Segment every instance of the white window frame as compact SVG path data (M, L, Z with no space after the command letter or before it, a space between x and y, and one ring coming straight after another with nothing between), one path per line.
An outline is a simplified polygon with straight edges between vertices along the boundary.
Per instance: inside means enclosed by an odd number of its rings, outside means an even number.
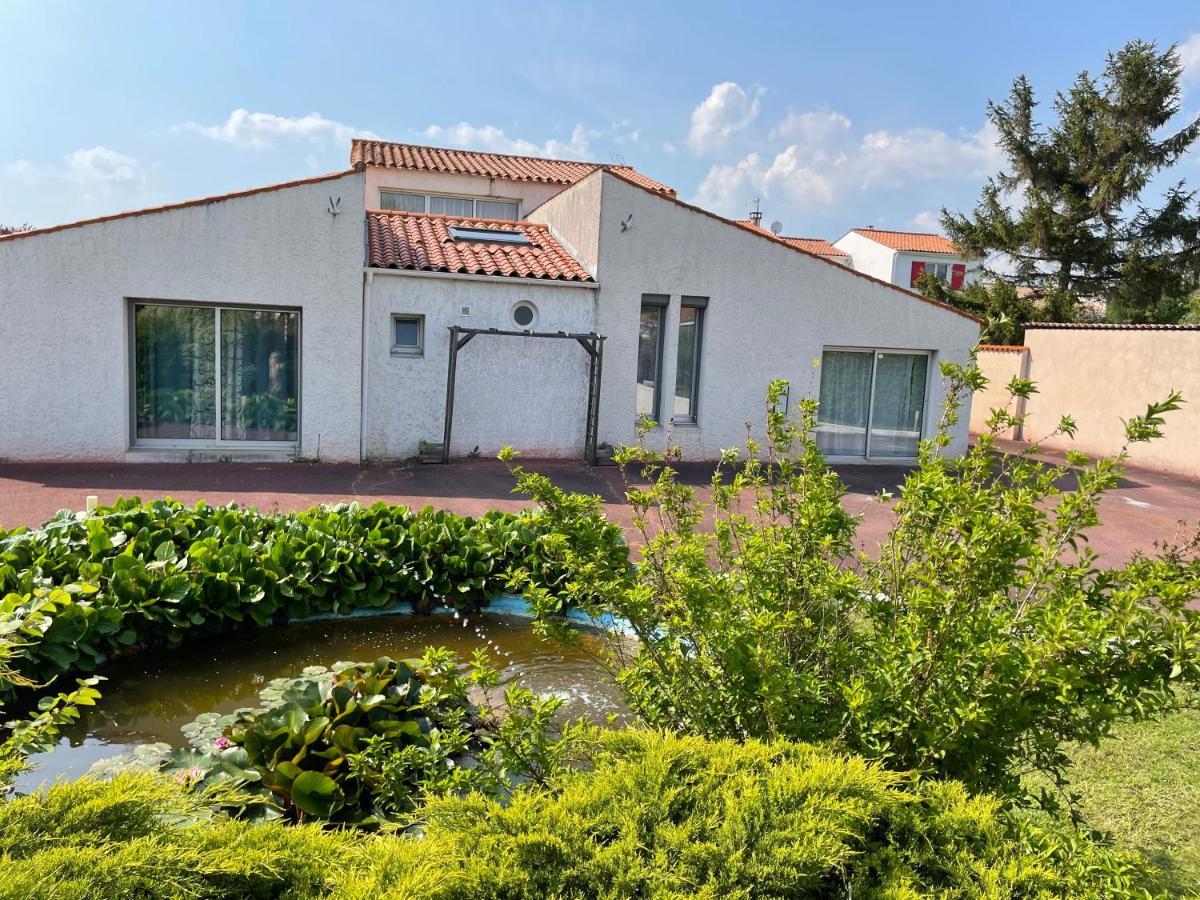
M426 192L393 188L380 188L379 193L380 198L379 207L385 209L383 198L385 194L398 194L422 197L424 202L420 212L429 213L430 207L430 197L442 197L453 200L471 201L472 207L471 218L484 218L478 215L478 205L479 201L515 204L516 212L512 221L519 221L521 217L521 202L518 198L494 196L482 196L435 192ZM398 213L404 210L393 210Z
M302 386L303 316L301 308L269 305L166 300L139 297L127 299L127 338L128 346L127 379L128 387L129 449L203 449L250 452L266 450L296 450L301 446L303 413ZM214 310L215 352L214 356L215 388L216 395L214 409L215 439L145 438L137 436L136 325L136 310L137 306L165 306L210 309ZM221 330L221 310L247 310L294 313L297 317L296 402L296 437L295 441L259 441L222 439Z
M918 457L871 456L871 435L873 423L876 375L878 362L880 354L922 355L927 357L926 379L921 427L917 441L925 440L929 432L931 389L935 351L905 348L826 345L822 347L822 357L826 351L845 352L870 353L872 361L865 431L864 455L826 455L826 460L834 463L875 462L904 464L914 462ZM821 388L818 383L818 397Z
M424 314L404 313L392 313L390 320L390 331L391 355L403 357L420 357L424 356L425 330L425 318ZM418 328L417 342L415 346L397 344L395 329L397 321L412 321L416 323Z

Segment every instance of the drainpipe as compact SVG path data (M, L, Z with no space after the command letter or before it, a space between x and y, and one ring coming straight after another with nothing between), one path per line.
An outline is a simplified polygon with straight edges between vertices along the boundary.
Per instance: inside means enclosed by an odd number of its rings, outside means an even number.
M363 273L361 325L360 368L360 464L365 463L367 458L368 380L369 371L368 348L368 318L369 296L370 287L373 281L374 273L368 270Z

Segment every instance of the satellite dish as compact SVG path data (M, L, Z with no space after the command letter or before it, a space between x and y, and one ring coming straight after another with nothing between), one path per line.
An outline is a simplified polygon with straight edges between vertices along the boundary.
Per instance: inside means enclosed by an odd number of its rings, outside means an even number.
M783 226L781 221L776 220L771 223L770 228L771 232L776 235L779 235L782 230Z

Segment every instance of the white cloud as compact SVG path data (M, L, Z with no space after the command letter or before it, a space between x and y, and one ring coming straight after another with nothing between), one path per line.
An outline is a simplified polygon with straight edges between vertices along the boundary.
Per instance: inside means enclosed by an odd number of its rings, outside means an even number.
M909 220L908 225L920 231L929 232L940 232L941 228L940 218L937 214L929 210L923 210Z
M727 215L743 216L754 198L812 208L831 208L858 191L901 188L920 181L981 178L998 170L1003 162L992 126L956 136L935 129L915 128L897 132L879 130L855 138L849 118L831 109L805 113L791 113L771 131L770 139L789 139L791 143L769 156L754 152L735 163L713 165L698 190L696 201Z
M23 158L4 165L4 174L18 179L28 184L36 184L43 178L44 170Z
M312 144L333 143L347 145L352 137L378 138L373 132L329 119L315 112L302 116L290 117L261 112L250 112L245 109L235 109L223 123L216 125L205 125L191 121L177 126L172 130L193 132L206 138L239 146L263 149L285 141L303 141Z
M64 158L64 176L85 188L106 191L117 185L133 183L142 180L138 160L102 146L97 146L92 148L73 151Z
M733 135L749 126L759 113L759 100L764 90L756 85L750 94L735 82L724 82L713 86L708 96L692 112L688 143L696 153L712 152L724 146Z
M978 131L956 137L939 130L916 128L901 132L875 131L862 138L852 167L862 187L881 186L898 187L915 180L931 178L981 177L995 172L1003 164L1003 156L997 144L997 132L990 122Z
M465 121L449 127L430 125L423 132L426 138L451 146L490 152L558 158L585 158L589 151L589 138L596 136L602 132L588 130L581 124L576 124L569 139L565 142L552 138L540 145L524 139L510 137L499 127L492 125L474 125Z
M771 130L768 136L770 140L788 140L807 145L824 144L847 133L852 127L852 121L843 114L827 109L802 113L791 112Z
M64 156L60 164L40 166L22 158L3 166L4 174L18 179L31 186L49 180L69 182L78 188L83 199L89 200L99 196L106 196L120 189L143 187L145 179L139 160L103 146L79 149Z
M697 205L739 218L744 218L755 193L764 193L762 186L766 169L758 153L751 153L735 164L724 164L712 166L700 186L696 198Z
M1200 83L1200 31L1191 35L1179 45L1178 51L1183 69L1183 81Z

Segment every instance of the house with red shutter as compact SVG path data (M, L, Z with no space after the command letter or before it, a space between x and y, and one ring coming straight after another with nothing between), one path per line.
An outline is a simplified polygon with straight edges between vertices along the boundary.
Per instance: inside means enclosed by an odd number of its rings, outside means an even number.
M933 234L887 230L866 227L853 229L834 243L834 247L848 255L855 270L903 288L914 289L922 273L928 271L955 289L961 289L975 280L982 268L983 260L966 256L946 237Z

